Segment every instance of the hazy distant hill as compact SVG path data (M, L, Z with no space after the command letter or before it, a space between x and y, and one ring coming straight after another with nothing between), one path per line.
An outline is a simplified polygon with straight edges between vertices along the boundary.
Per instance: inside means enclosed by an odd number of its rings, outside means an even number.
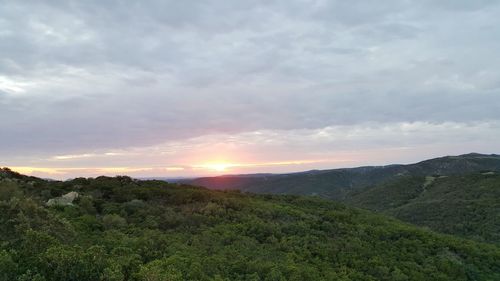
M79 178L63 182L49 181L23 176L8 170L0 170L0 280L11 281L122 280L135 281L168 280L219 281L223 280L248 281L258 280L269 281L283 280L310 281L349 280L363 281L386 280L441 280L445 281L488 280L500 280L500 249L498 245L477 242L448 235L444 235L403 223L392 218L319 198L277 195L255 195L236 192L224 192L160 181L138 181L125 176L115 177Z
M419 176L406 177L382 184L378 186L350 194L345 200L348 204L385 213L411 223L423 226L427 226L437 231L453 234L484 241L500 243L500 175L492 172L484 172L458 176L423 177Z
M210 177L199 178L185 181L187 183L207 187L213 189L238 189L244 191L259 193L315 195L327 198L341 200L354 189L361 189L379 184L398 177L411 176L444 175L461 175L473 172L488 171L500 171L500 155L488 155L472 153L463 155L442 157L407 165L396 165L365 167L312 171L298 173L269 175L246 175Z

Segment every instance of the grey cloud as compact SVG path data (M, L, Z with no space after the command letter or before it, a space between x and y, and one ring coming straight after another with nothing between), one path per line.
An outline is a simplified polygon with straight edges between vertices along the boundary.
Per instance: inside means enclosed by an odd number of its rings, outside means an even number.
M500 94L498 74L500 63L497 53L500 43L491 26L498 26L499 5L491 1L393 1L136 1L0 1L0 101L0 119L9 121L1 123L0 154L7 155L28 154L39 151L55 154L69 151L146 146L171 140L216 133L238 133L263 129L276 130L312 129L338 125L353 125L366 122L474 122L500 119L500 104L496 98ZM21 88L21 92L11 91L12 85Z
M429 6L445 10L456 11L474 11L482 9L498 4L495 0L481 0L477 1L457 0L434 1L430 0L422 1L425 5L429 5Z

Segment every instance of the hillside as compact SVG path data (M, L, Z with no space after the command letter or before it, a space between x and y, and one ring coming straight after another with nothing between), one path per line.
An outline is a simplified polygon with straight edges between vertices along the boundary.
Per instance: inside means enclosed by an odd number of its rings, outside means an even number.
M224 192L159 181L140 181L125 177L100 177L93 179L80 178L64 182L35 179L2 169L0 178L0 280L70 281L121 280L151 281L174 280L410 280L500 280L500 247L437 233L409 225L390 218L322 199L296 196L242 194L236 191Z
M397 165L351 168L303 172L299 173L271 175L249 175L209 177L186 181L185 183L207 187L213 189L236 189L256 193L315 195L326 198L341 200L354 189L361 189L379 184L398 177L409 176L452 175L461 175L474 172L487 171L500 171L500 155L488 155L472 153L463 155L442 157L408 165Z
M378 186L350 194L345 200L346 203L356 206L385 213L410 223L428 227L440 232L460 235L466 237L484 241L500 243L500 174L491 172L485 172L459 176L419 177L407 177L382 184Z

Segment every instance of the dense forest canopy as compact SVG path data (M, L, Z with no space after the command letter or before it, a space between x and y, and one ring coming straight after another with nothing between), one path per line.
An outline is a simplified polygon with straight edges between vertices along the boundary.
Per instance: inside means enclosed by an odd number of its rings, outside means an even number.
M369 188L350 194L344 201L348 204L384 213L410 223L429 227L437 231L461 236L481 241L490 242L500 244L500 175L494 172L482 172L456 176L402 177L374 187Z
M225 176L194 179L187 182L217 189L234 189L262 193L313 195L335 200L353 206L367 209L395 217L409 223L427 227L439 232L456 235L483 242L500 244L500 156L495 154L486 154L470 153L464 155L435 158L408 165L394 165L311 171L291 174L266 174Z
M149 281L172 280L500 280L500 247L440 234L406 224L390 218L322 199L289 195L251 195L235 191L225 192L159 181L140 181L125 177L100 177L93 179L79 178L68 181L48 181L20 175L5 169L0 172L0 280L70 281L75 280L145 280Z

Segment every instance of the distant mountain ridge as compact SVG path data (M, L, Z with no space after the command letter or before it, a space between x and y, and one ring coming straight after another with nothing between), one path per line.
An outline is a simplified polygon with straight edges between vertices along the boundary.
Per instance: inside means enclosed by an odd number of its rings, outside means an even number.
M395 178L405 176L452 175L461 175L474 172L489 171L500 171L500 155L492 154L469 153L457 156L448 156L431 159L408 165L397 164L382 166L372 166L326 170L316 170L287 174L222 176L214 177L205 177L183 181L185 183L202 186L213 189L236 189L247 192L261 193L314 195L326 198L340 200L344 199L348 193L354 190L376 185Z

